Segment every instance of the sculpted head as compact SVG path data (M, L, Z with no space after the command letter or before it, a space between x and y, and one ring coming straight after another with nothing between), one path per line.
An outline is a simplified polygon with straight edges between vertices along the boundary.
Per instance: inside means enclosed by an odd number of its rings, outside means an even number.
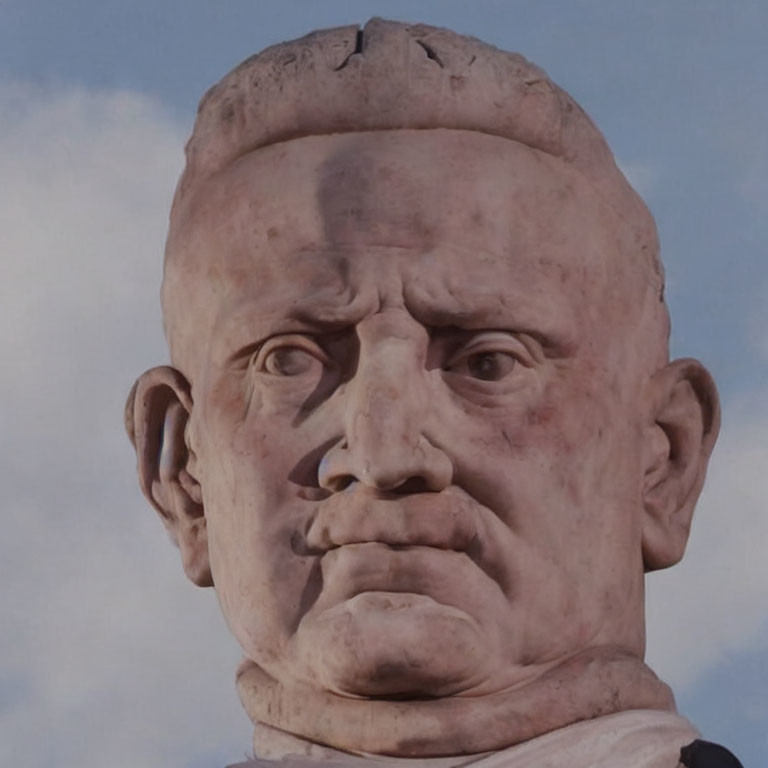
M444 30L374 20L365 27L332 30L269 49L239 66L202 101L170 222L162 305L173 364L142 375L129 399L128 425L137 449L142 486L179 546L186 572L197 585L214 585L227 622L244 651L240 692L252 719L331 746L392 754L446 754L496 749L579 719L631 707L673 707L668 690L644 666L643 573L680 560L718 426L717 396L711 378L696 360L669 361L667 316L654 220L618 170L601 135L572 99L521 57Z

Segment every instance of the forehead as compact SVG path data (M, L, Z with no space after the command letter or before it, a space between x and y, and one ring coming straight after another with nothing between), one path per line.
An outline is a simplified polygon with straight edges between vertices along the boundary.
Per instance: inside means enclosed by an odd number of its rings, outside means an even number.
M552 226L569 231L574 239L615 224L586 178L561 160L510 140L470 131L437 129L428 131L404 130L308 137L270 146L249 154L201 185L176 218L173 235L183 231L228 238L240 234L230 226L236 222L247 225L248 235L269 245L262 255L316 238L319 230L330 240L344 240L361 235L370 240L380 236L390 241L398 230L404 236L424 237L437 229L476 235L489 245L502 244L507 237L533 228L541 240ZM215 254L202 253L203 258L215 258Z
M283 311L287 303L314 300L328 304L348 302L368 286L369 291L399 281L411 302L450 315L474 310L477 303L493 306L509 303L511 294L521 309L534 304L543 323L547 314L589 314L594 302L584 300L586 290L603 290L620 259L622 223L611 207L600 199L585 178L558 159L506 139L466 131L432 130L371 132L363 134L311 137L287 142L251 153L199 188L173 222L164 290L169 336L183 333L173 305L180 302L186 307L183 322L214 326L217 317L243 304L257 303L264 314Z

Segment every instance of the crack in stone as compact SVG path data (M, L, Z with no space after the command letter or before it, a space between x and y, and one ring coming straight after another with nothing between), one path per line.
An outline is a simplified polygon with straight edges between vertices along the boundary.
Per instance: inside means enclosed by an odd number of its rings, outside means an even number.
M416 42L425 52L428 59L435 61L441 68L444 68L444 64L433 48L423 41L424 40L417 39Z
M343 61L333 70L335 71L340 71L346 67L353 56L363 53L364 43L364 29L359 28L356 34L355 47L353 51L345 57Z

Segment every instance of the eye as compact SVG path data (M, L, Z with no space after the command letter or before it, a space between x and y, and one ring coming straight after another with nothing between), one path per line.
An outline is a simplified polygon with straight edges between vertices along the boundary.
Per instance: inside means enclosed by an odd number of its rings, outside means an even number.
M278 337L270 340L258 350L253 359L253 364L257 371L273 376L288 377L297 377L319 371L327 363L326 356L322 349L310 339L299 337Z
M443 370L455 378L456 384L462 379L468 383L473 382L491 384L509 379L519 382L522 369L530 369L534 362L533 355L526 341L528 336L506 331L482 331L469 333L464 332L455 336L444 359Z
M296 347L281 347L273 350L266 355L263 365L265 372L275 375L286 376L297 376L307 372L318 361L304 350Z
M510 373L516 364L516 360L511 354L498 351L481 352L470 355L466 358L466 368L469 374L474 378L487 381L497 381L503 378Z
M466 355L450 365L448 371L483 381L499 381L511 373L517 362L512 354L501 351L481 351Z

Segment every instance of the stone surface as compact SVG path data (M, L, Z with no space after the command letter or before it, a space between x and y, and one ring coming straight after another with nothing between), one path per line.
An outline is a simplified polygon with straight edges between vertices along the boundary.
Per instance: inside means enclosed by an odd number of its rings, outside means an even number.
M203 99L172 211L162 303L173 364L143 373L129 396L126 424L137 451L141 486L178 543L186 573L197 585L214 585L227 622L245 652L237 684L251 719L318 744L356 752L403 756L463 755L502 749L589 719L635 709L673 712L672 694L644 664L644 571L671 566L681 559L719 421L716 389L697 360L669 360L667 315L654 221L616 166L601 135L574 101L523 58L445 30L374 20L364 27L329 30L266 50L231 72Z

